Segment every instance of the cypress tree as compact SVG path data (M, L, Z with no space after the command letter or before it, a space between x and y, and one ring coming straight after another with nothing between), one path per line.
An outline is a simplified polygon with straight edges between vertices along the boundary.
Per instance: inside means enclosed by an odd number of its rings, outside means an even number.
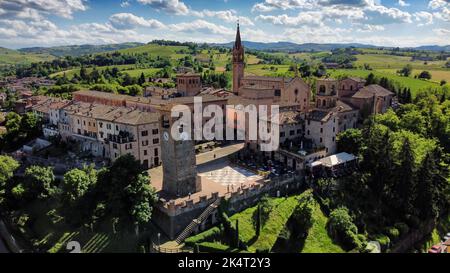
M257 211L256 228L256 236L259 237L261 228L261 207L259 204L257 207Z
M406 138L400 154L400 163L397 167L396 173L397 175L396 183L395 192L397 207L402 211L404 215L413 213L413 202L415 194L416 186L415 188L414 169L414 157L410 142L408 138Z
M415 206L418 211L418 216L423 220L434 218L438 215L438 209L436 200L437 196L436 191L437 189L433 183L434 177L436 173L436 167L435 160L432 153L428 153L425 158L420 169L418 170L417 181L417 195L415 201Z

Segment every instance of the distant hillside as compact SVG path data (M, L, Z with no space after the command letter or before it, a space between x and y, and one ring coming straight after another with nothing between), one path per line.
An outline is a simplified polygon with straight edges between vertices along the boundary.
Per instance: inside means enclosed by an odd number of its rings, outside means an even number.
M323 44L311 43L299 44L288 42L263 43L257 42L243 41L245 47L249 49L268 51L294 52L305 51L329 51L335 49L352 47L365 48L378 48L375 46L355 43L347 44ZM234 43L230 42L231 43L219 44L210 44L214 46L219 46L232 47Z
M113 44L101 45L72 45L66 46L48 47L39 47L25 48L19 49L20 52L29 53L34 53L47 54L59 57L64 56L79 56L88 54L103 53L101 52L113 51L131 48L138 47L144 45L143 43L130 42L130 43Z
M295 52L320 51L330 51L336 49L352 47L361 48L379 48L383 46L377 46L364 44L354 43L341 44L337 43L324 44L312 43L299 44L288 42L263 43L257 42L243 41L245 47L249 49L268 51ZM420 50L439 51L446 51L450 52L450 45L446 46L440 46L433 45L429 46L422 46L410 49ZM234 43L230 42L231 43L213 44L210 45L214 46L222 46L231 48ZM388 46L383 48L389 48Z
M419 50L436 51L441 51L450 52L450 45L444 46L428 45L430 46L422 46L416 47L413 49Z
M0 47L0 64L1 66L6 65L27 64L35 62L47 61L55 59L55 57L49 54L45 53L32 53L22 52L15 50Z

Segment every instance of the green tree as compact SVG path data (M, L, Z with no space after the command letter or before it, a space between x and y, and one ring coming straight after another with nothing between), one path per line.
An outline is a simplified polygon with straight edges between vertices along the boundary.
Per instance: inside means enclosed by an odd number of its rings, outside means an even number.
M370 74L366 77L366 81L365 85L368 85L377 84L377 81L374 74L372 73L368 73Z
M418 210L419 217L423 220L433 219L438 216L439 210L437 202L438 200L437 188L434 184L434 176L437 175L436 163L437 159L434 158L432 153L428 153L425 158L422 164L417 173L417 195L414 201L415 208Z
M389 110L385 113L380 115L375 115L375 122L387 126L390 130L395 131L397 131L400 127L400 120L396 113L391 109L387 109Z
M142 86L144 84L145 84L146 81L144 73L142 72L139 79L138 80L138 84Z
M425 79L430 80L432 77L431 73L428 71L422 71L418 76L419 79Z
M149 222L151 218L153 206L157 200L156 194L154 188L150 186L150 180L147 174L143 173L138 175L137 179L131 182L125 189L126 194L130 203L130 212L132 220L136 227L143 225Z
M348 209L344 207L339 207L331 212L329 217L328 224L328 230L331 236L336 240L344 244L346 247L351 248L359 247L361 244L358 237L358 230L356 226L353 222L353 220L349 213Z
M408 64L402 68L402 69L398 72L402 75L406 77L409 77L411 75L413 67L412 69L412 66L409 64Z
M35 114L31 112L27 112L22 116L21 123L21 127L20 127L22 132L25 133L27 138L31 138L35 137L39 135L40 129L40 122L39 117Z
M295 209L293 214L293 218L295 222L295 228L298 232L303 234L308 232L312 226L314 222L313 215L315 207L315 201L312 193L313 192L309 191L304 193L299 201L298 205Z
M418 110L412 110L407 112L402 115L400 120L400 124L402 128L425 136L427 131L427 123L425 119L422 115Z
M341 152L345 152L350 153L355 155L359 155L360 154L363 143L363 135L362 130L358 129L353 129L353 128L344 131L337 136L337 142L338 150Z
M72 169L64 175L64 178L62 182L62 198L64 203L71 205L78 201L81 197L85 195L88 190L91 183L90 177L88 175L85 171L77 169Z
M409 215L413 214L413 202L415 198L416 186L415 188L414 169L414 156L409 138L405 138L403 146L399 156L399 163L396 167L396 177L395 194L397 206L404 215L409 214Z
M20 166L18 162L14 159L12 157L0 155L0 191L5 189L4 188L5 186L7 181L13 177L14 173L15 170Z
M30 166L25 171L24 182L24 186L27 190L27 192L31 195L30 198L35 199L33 198L45 199L49 197L54 194L56 190L55 185L55 178L52 167Z

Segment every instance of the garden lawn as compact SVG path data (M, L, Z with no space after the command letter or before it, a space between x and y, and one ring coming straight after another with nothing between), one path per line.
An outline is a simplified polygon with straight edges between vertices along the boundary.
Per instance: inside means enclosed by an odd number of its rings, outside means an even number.
M261 229L260 235L253 244L249 246L251 251L258 249L271 249L276 242L279 234L282 231L298 204L299 196L291 196L293 197L272 199L273 204L273 209L270 213L268 219L264 225ZM238 215L234 215L230 220L240 219L240 223L242 218ZM239 224L240 233L244 236L243 227ZM253 228L253 233L254 231L253 222L250 223ZM244 238L248 239L248 232ZM248 227L248 231L251 231L252 228ZM250 215L246 213L247 217ZM247 225L249 222L247 220Z
M318 203L316 203L313 215L314 223L309 231L308 236L305 241L303 249L300 251L303 253L343 253L345 252L339 245L335 244L328 234L326 227L328 220L326 216L322 211Z

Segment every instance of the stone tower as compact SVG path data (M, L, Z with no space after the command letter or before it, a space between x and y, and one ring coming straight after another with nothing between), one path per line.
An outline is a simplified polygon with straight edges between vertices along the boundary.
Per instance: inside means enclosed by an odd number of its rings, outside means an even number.
M171 106L161 111L161 123L162 142L161 146L162 150L163 176L163 191L173 196L182 197L201 191L201 183L197 175L194 142L187 132L183 132L183 128L178 128L178 140L174 139L171 134L171 128L175 120L170 115Z
M337 91L338 85L338 81L334 79L318 79L316 82L316 106L317 108L326 109L332 108L336 106L336 103L338 99Z
M241 85L241 80L244 76L244 66L245 68L244 59L244 48L242 44L240 33L240 27L238 22L237 26L237 30L235 42L233 48L232 56L233 72L233 91L236 95L237 94Z
M177 91L184 96L195 96L199 93L200 93L202 87L201 80L201 76L200 74L192 73L185 73L183 74L178 74L177 77Z

